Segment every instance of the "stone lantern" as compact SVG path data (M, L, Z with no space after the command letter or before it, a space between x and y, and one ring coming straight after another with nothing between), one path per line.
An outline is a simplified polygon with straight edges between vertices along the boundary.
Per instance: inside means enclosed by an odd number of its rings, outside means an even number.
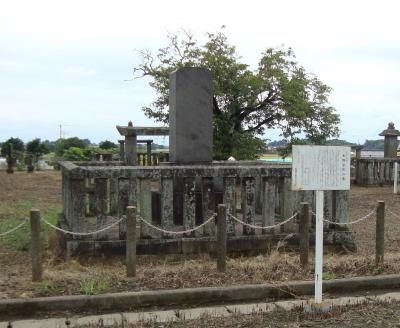
M393 122L390 122L387 129L381 132L379 135L385 137L384 142L384 157L387 158L396 158L397 156L397 141L399 134L400 136L400 131L395 129L394 124Z

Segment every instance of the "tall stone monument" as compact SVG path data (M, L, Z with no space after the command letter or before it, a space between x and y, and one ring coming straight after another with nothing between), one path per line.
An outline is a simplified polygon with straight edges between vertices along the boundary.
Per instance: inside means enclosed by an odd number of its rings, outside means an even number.
M211 72L203 68L185 67L172 72L170 76L169 103L169 119L170 123L169 136L169 140L170 162L185 163L212 162L213 152L213 139L212 108L213 110L212 97L213 97Z
M394 124L393 122L390 122L387 129L381 132L379 135L385 137L384 142L384 157L387 158L397 158L397 149L398 145L397 141L399 134L400 136L400 131L395 129Z

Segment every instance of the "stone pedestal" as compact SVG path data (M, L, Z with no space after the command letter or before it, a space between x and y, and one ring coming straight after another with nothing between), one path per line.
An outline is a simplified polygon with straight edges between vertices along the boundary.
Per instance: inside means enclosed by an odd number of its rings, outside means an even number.
M202 162L211 162L213 156L212 99L212 84L211 73L207 69L186 67L173 72L170 76L170 82L169 105L170 112L169 116L170 124L169 140L170 158L171 162L185 163Z

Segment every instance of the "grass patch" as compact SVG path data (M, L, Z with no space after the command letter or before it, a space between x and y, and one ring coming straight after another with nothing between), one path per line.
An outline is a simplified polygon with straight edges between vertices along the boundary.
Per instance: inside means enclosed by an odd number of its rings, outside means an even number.
M40 293L45 295L49 295L54 294L57 290L57 286L55 282L50 280L45 280L41 283L40 288Z
M324 272L323 275L323 280L332 280L337 278L337 277L336 273L332 272Z
M0 221L0 234L8 231L20 224L24 218L29 218L29 210L35 207L31 202L21 202L13 203L9 202L0 204L0 212L4 213L9 211L14 214L9 217ZM29 250L31 240L30 233L30 225L29 220L24 226L8 235L1 237L1 241L16 250L21 251L25 251ZM61 206L53 206L45 210L47 211L40 213L44 218L51 223L55 224L58 220L58 215L61 211ZM48 235L51 228L42 222L41 224L42 238L47 241Z
M107 290L108 286L108 282L102 277L87 277L89 278L84 278L80 283L80 291L86 295L95 295L104 293Z

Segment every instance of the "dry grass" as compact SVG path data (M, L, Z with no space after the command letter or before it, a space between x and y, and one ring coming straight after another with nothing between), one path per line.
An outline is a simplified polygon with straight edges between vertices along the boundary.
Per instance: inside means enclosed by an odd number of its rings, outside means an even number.
M256 313L246 315L238 313L234 313L228 317L214 317L208 314L202 315L199 319L191 320L179 320L160 323L153 320L143 321L133 324L116 324L106 327L120 328L124 327L135 328L177 328L181 327L208 328L220 328L225 327L280 328L319 327L334 328L379 327L399 327L400 306L400 302L383 302L385 303L366 304L362 304L343 307L334 307L331 312L324 314L311 314L303 313L302 309L290 311L279 310L264 314ZM82 328L101 327L101 321L99 324L78 326Z
M102 292L136 291L155 289L168 289L189 287L235 285L239 284L284 282L291 280L313 279L313 265L310 263L310 270L301 270L299 263L298 254L294 252L283 252L284 245L268 254L254 256L229 258L226 274L216 272L216 261L207 255L191 256L142 256L138 257L137 278L125 278L124 257L116 256L92 257L70 260L65 262L58 259L52 246L47 248L44 258L44 282L33 284L30 280L30 253L15 250L8 244L0 241L0 265L3 269L0 278L0 298L22 297L78 294L82 292L82 281L94 280L107 287ZM342 255L328 253L324 259L325 279L365 275L374 275L382 273L400 273L400 258L398 237L400 232L400 220L387 215L386 228L386 258L385 265L376 268L374 261L375 226L372 218L356 226L357 242L359 249L358 253ZM23 210L18 204L28 202L33 206L49 211L60 206L60 178L58 172L40 172L30 175L23 172L10 176L0 172L0 200L3 204L0 208L0 223L9 215L20 215ZM387 205L395 212L400 213L399 195L392 195L390 187L376 188L366 188L354 187L351 192L350 207L350 218L355 219L369 212L375 205L378 197L385 200Z

